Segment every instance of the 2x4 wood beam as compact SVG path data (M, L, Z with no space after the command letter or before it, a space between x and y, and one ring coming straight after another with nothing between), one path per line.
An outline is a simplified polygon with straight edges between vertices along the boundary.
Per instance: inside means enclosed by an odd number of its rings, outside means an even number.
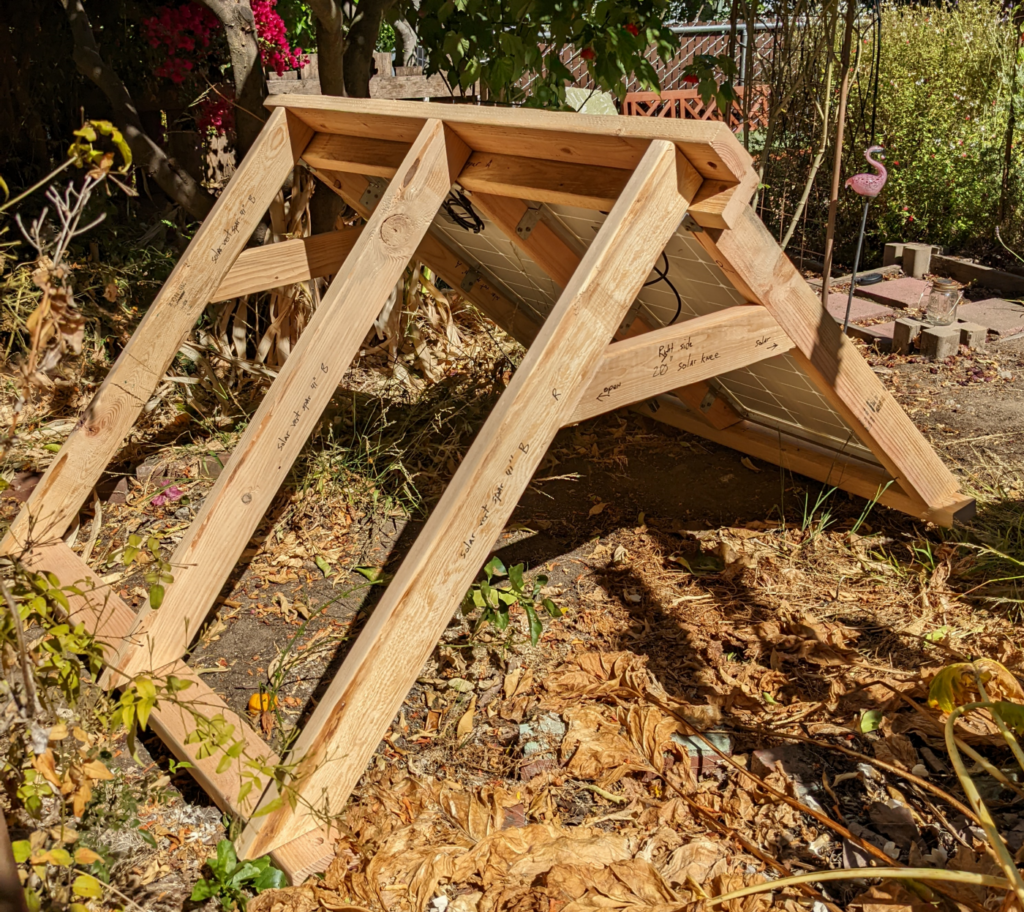
M351 251L361 232L361 227L353 227L304 238L288 240L243 251L211 297L211 301L221 301L247 294L255 293L336 273L340 265Z
M739 305L680 323L660 328L608 346L597 371L573 413L573 423L674 390L681 385L701 381L787 352L793 345L764 307Z
M292 808L296 800L311 800L337 811L343 805L455 609L505 525L558 429L570 418L606 346L680 220L701 179L670 143L654 141L554 308L530 350L486 422L333 682L316 708L293 751L299 762L292 800L278 801L274 790L266 794L263 806L275 808L260 821L253 821L241 838L241 850L253 858L303 833L313 820Z
M250 759L272 767L279 762L278 756L259 736L247 721L235 713L186 663L178 661L168 672L190 685L178 695L179 703L161 699L149 717L149 725L179 761L187 761L192 775L220 809L239 819L246 819L254 809L259 796L253 792L246 800L240 800L243 765ZM54 573L65 586L76 586L81 594L69 594L69 620L81 625L105 647L107 654L114 654L134 621L134 612L60 539L17 556L30 571ZM278 847L273 858L275 865L285 872L293 883L300 882L312 873L325 870L334 856L333 844L325 830L312 830L297 841ZM233 727L232 739L244 741L243 754L225 769L219 768L225 754L218 750L206 754L200 743L187 744L189 735L197 729L194 713Z
M544 160L531 157L489 152L474 152L458 176L458 183L469 192L608 212L621 193L632 171L626 168ZM391 178L395 173L407 144L381 139L318 133L309 144L303 158L312 167L319 170ZM746 206L757 184L756 172L751 171L739 182L706 179L688 211L700 226L712 228L727 228L742 207Z
M651 140L672 141L704 179L742 183L754 171L753 160L724 123L711 121L676 120L642 117L600 117L518 108L510 118L509 109L499 107L338 98L331 96L292 96L270 96L265 103L270 108L285 107L316 131L400 142L412 142L427 118L438 118L450 126L474 151L514 155L591 166L633 169L640 160Z
M158 669L178 660L185 653L228 576L357 353L360 345L421 241L470 150L440 122L430 120L423 129L322 300L311 321L241 437L229 468L220 476L171 558L175 576L159 612L144 604L113 667L126 677Z

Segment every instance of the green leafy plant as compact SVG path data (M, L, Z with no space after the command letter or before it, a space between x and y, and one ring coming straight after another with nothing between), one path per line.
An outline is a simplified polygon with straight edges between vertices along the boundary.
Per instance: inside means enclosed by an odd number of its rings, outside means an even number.
M531 579L525 577L523 564L517 564L507 569L499 558L494 557L484 567L485 578L471 587L463 602L462 611L467 616L480 610L479 626L489 624L501 631L508 629L511 609L518 608L526 614L529 626L531 643L535 646L544 630L537 608L541 608L552 618L561 617L563 613L553 600L542 596L541 591L548 581L548 577L540 574Z
M194 902L217 898L224 910L245 909L247 900L247 891L251 890L257 894L267 889L280 889L288 884L284 873L271 865L269 856L250 861L238 861L232 842L225 839L218 843L216 857L208 860L206 866L212 876L200 880L194 885L190 898Z
M144 578L148 587L150 606L154 609L158 609L162 603L165 593L165 586L174 582L170 564L162 555L158 539L154 536L149 536L144 545L141 536L132 533L124 550L123 560L126 567L135 561L143 554L147 555L152 566L145 573Z

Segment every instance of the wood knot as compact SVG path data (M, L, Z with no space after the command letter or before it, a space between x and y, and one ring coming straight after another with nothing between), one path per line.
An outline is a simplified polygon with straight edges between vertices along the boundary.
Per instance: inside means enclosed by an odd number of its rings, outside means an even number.
M381 240L385 247L394 250L402 250L409 248L409 240L412 235L412 222L408 217L402 214L397 214L389 217L383 221L380 230Z

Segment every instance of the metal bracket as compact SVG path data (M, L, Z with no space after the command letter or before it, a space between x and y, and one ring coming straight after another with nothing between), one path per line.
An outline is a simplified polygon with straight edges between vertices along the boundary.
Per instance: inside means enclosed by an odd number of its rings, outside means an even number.
M472 267L464 275L460 284L460 288L466 293L470 292L480 278L480 273L478 267Z
M387 183L383 178L377 177L369 177L366 189L360 199L360 205L371 212L380 200L387 187Z
M702 226L698 224L691 214L687 213L683 218L681 224L684 229L693 233L703 233L704 230Z
M620 325L618 332L619 336L625 334L638 316L642 305L637 297L634 301Z
M527 239L540 219L541 215L542 204L538 202L527 202L527 207L521 218L517 224L515 229L518 236L523 240Z
M718 398L717 392L713 389L709 389L701 401L700 406L700 410L704 412L708 411L713 405Z

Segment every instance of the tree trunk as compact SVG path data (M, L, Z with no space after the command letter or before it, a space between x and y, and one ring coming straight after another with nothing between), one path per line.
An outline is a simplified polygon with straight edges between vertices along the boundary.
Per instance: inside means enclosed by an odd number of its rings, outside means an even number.
M343 60L345 86L349 97L370 98L369 83L372 74L373 54L380 31L384 12L391 4L391 0L361 0L356 9L356 15L350 26L347 36L347 44Z
M395 0L361 0L356 7L343 6L338 0L309 0L316 20L316 28L320 85L322 94L327 95L368 98L373 56L384 13ZM311 224L314 234L332 230L338 217L344 209L344 203L335 193L320 191L314 193L310 202ZM347 18L346 11L350 14L354 11L354 18Z
M224 27L230 56L235 93L236 151L239 162L251 147L267 118L263 103L267 95L266 81L259 52L255 22L249 0L199 0L218 17Z
M394 22L393 26L396 37L396 65L401 66L416 66L416 61L415 51L419 44L418 34L415 28L405 17ZM419 14L420 0L410 0L410 5L409 13L415 17Z
M323 95L346 96L346 88L343 64L345 49L345 34L340 11L331 0L326 4L311 4L316 12L316 31L320 87ZM318 234L333 230L338 218L346 208L344 201L335 193L318 185L310 200L310 216L312 233ZM332 8L336 15L331 17Z
M121 130L132 152L134 163L153 179L164 193L194 218L201 219L208 214L215 199L185 171L177 166L146 133L130 95L116 72L103 60L96 43L91 25L81 0L62 0L71 29L74 42L73 58L79 70L102 90L114 110L114 118Z

